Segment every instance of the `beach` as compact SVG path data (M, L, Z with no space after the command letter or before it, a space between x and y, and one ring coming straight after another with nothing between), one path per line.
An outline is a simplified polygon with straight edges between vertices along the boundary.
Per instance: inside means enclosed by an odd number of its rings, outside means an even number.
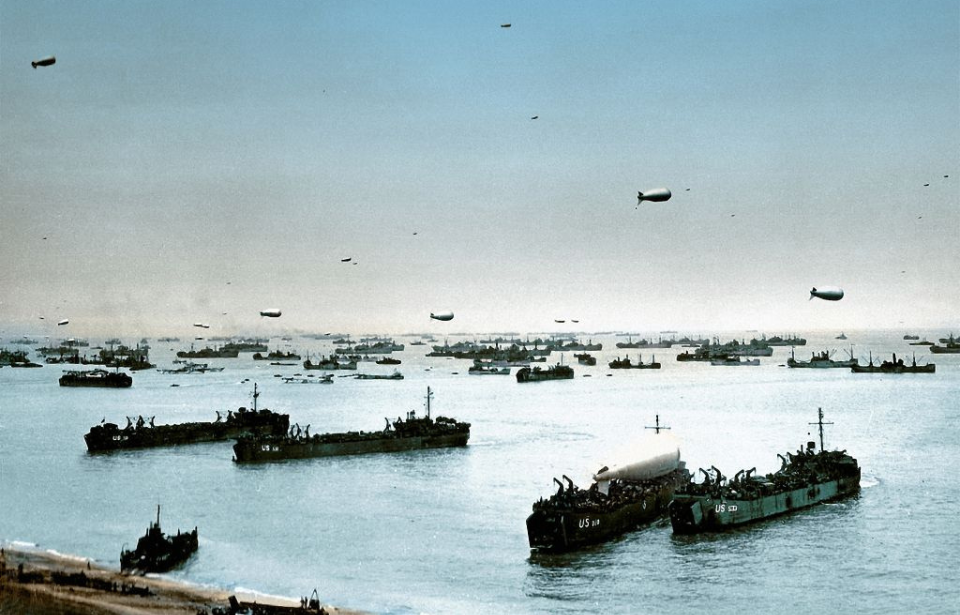
M360 611L346 610L323 604L321 610L302 608L299 601L248 595L186 584L154 576L132 576L79 557L63 555L33 548L4 545L0 557L0 614L39 615L189 615L243 612L231 610L231 595L243 606L256 602L258 606L287 607L280 609L266 609L262 612L293 613L325 613L339 615L361 615Z

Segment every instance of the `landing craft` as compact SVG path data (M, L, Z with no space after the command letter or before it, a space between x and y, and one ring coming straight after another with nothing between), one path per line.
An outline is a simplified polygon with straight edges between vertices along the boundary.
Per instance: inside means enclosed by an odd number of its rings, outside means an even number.
M838 287L828 286L823 286L818 289L817 287L813 287L810 292L809 300L815 297L830 301L838 301L842 299L844 295L844 291Z
M59 327L60 326L66 325L70 322L69 321L68 319L63 319L57 323Z
M35 70L39 66L49 66L55 64L56 60L55 56L49 56L30 63Z
M454 317L454 313L451 311L444 311L446 312L432 313L430 314L430 318L441 321L451 321Z
M260 315L263 317L277 318L281 316L281 309L268 309L260 311Z
M666 188L657 188L644 192L638 192L638 206L642 201L661 202L669 200L671 198L672 194L670 190Z

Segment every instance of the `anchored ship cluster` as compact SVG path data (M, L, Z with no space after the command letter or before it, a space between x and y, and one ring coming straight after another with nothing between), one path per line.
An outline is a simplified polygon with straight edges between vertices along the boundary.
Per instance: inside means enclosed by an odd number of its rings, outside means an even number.
M530 548L546 551L565 551L600 542L638 528L668 513L674 533L694 533L720 530L768 518L855 493L859 490L861 472L856 460L845 452L823 450L823 412L819 411L821 444L819 453L814 442L809 442L806 449L780 456L782 465L778 472L754 477L755 468L740 471L729 481L715 466L709 471L701 469L703 482L695 483L679 457L672 463L671 455L662 455L633 463L618 471L618 478L602 480L608 469L604 466L588 489L579 489L564 475L565 484L557 479L558 491L547 500L541 499L533 504L533 511L526 521Z

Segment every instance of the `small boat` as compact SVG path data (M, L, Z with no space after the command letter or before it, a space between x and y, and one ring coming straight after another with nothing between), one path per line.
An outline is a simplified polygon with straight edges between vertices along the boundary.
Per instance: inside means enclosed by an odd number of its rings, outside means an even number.
M165 536L160 527L160 506L158 505L156 523L151 523L145 535L139 539L136 549L132 551L121 549L121 572L166 572L186 561L198 548L198 539L197 528L188 533L182 533L178 530L175 536Z

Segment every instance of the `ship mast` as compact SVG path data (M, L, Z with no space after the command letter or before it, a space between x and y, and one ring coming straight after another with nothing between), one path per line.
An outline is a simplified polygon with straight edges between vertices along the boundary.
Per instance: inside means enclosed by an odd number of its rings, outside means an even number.
M648 426L644 429L654 429L656 434L659 434L661 430L668 430L672 428L668 427L664 427L660 426L659 421L659 414L655 415L655 420L655 427L650 427Z
M819 429L820 448L821 452L825 450L824 444L824 440L823 425L831 425L834 423L830 422L824 423L823 420L824 415L823 415L822 407L818 409L818 423L808 423L811 425L818 425Z
M257 410L257 400L259 396L259 393L257 389L257 385L256 382L254 386L253 399L253 411L256 412Z
M428 385L427 389L426 402L426 413L428 420L431 415L431 400L433 395L430 387Z

